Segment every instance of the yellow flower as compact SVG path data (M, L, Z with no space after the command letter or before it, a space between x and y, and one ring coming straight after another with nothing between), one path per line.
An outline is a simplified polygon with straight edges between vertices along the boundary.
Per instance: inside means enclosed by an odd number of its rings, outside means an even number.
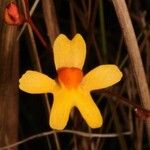
M100 112L93 100L90 94L90 91L104 88L108 87L120 81L122 76L122 72L121 72L116 65L102 65L95 68L85 75L83 75L82 68L83 67L86 55L86 46L84 40L80 34L76 34L74 38L70 41L65 35L61 34L55 39L54 46L53 45L55 66L58 74L57 79L55 80L41 73L34 71L28 71L23 75L19 81L20 83L19 88L24 91L30 93L34 94L39 93L53 93L54 99L50 115L50 124L51 128L61 130L65 127L68 121L70 112L73 107L77 107L84 119L91 128L97 128L101 126L103 122L103 120Z

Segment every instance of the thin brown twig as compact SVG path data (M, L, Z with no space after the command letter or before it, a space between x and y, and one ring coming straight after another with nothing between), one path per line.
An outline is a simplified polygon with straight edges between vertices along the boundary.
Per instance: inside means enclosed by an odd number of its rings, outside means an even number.
M36 26L33 22L30 15L29 4L28 0L24 0L25 7L26 11L26 23L28 23L31 27L36 35L39 39L45 48L48 49L48 46L45 40L41 34L38 30Z
M0 147L0 150L3 150L17 146L32 140L35 139L46 136L55 134L56 132L58 133L62 133L75 134L83 137L90 138L114 138L119 136L119 135L115 133L105 134L90 133L74 130L66 130L68 129L60 131L55 130L57 131L54 130L40 133L29 137L20 141L15 143L8 146L2 147ZM129 131L125 131L127 132L122 132L122 135L129 135L133 134Z
M35 0L35 1L31 7L30 12L29 11L30 14L30 18L32 16L36 8L39 3L40 0ZM25 23L22 27L18 35L17 40L17 42L20 38L27 25L27 23ZM25 5L25 4L24 3L24 5Z
M31 19L30 17L27 21L27 23L29 23L34 32L37 36L45 48L48 49L48 46L46 42L45 43L45 39L41 36L41 34L37 29L37 28Z

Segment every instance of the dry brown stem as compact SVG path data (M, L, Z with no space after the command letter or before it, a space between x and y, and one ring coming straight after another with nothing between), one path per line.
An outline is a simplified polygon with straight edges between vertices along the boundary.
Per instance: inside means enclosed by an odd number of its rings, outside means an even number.
M59 29L56 15L54 4L53 0L42 0L43 9L44 17L45 21L48 34L49 39L51 44L53 45L53 43L55 39L59 33Z
M8 145L12 143L17 142L18 138L18 67L19 69L18 60L18 44L16 41L17 33L17 29L16 27L12 27L2 24L1 23L0 32L0 59L0 146ZM18 149L17 148L16 146L13 150L14 150Z
M147 83L143 66L142 62L138 45L134 31L129 14L125 1L126 0L113 0L113 2L119 21L120 24L123 32L125 41L127 46L128 53L130 58L134 73L134 74L138 88L139 93L140 95L141 101L143 104L144 108L149 109L150 109L150 98L149 91ZM147 128L147 132L149 141L150 144L150 119L148 119L146 123Z

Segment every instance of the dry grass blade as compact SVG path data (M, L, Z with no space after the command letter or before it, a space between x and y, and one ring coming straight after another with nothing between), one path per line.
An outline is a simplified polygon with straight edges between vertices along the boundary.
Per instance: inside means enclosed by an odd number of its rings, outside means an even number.
M18 67L19 69L18 62L18 56L19 58L18 51L18 43L16 42L17 32L17 28L15 27L10 27L6 25L2 24L1 23L0 34L0 61L0 146L8 145L17 141L18 139L18 87L17 89L18 83ZM16 150L17 148L12 149ZM1 2L0 5L2 4Z
M127 46L128 52L133 68L134 74L135 72L135 77L138 88L140 94L141 100L143 104L146 109L150 109L150 97L147 83L146 79L142 62L138 46L133 28L130 17L129 16L128 10L126 5L125 0L113 0L113 3L119 20L120 24L121 25L124 36L125 41ZM150 119L148 119L147 122L147 130L149 142L150 144Z
M30 10L30 16L32 16L33 13L33 14L40 0L35 0L35 1L32 7L31 7L31 10ZM27 25L27 23L25 23L21 29L20 33L18 34L17 40L19 40L24 30L24 31ZM24 11L25 11L25 8L24 8ZM22 2L23 3L23 2ZM25 6L24 6L25 7Z
M43 9L44 17L47 29L49 39L51 44L53 44L53 43L55 39L59 33L59 29L57 21L55 9L53 0L42 0Z

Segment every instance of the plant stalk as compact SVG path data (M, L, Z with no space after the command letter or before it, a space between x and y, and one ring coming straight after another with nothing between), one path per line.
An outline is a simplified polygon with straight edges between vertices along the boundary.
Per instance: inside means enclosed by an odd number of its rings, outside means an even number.
M125 0L112 0L114 6L116 11L120 25L121 26L124 37L126 44L129 56L133 70L136 82L141 100L142 103L144 107L145 108L149 110L150 110L150 98L148 86L146 79L146 78L142 61L139 48L138 45L135 34L129 14ZM147 128L147 132L149 143L150 145L150 119L147 119L146 124Z

